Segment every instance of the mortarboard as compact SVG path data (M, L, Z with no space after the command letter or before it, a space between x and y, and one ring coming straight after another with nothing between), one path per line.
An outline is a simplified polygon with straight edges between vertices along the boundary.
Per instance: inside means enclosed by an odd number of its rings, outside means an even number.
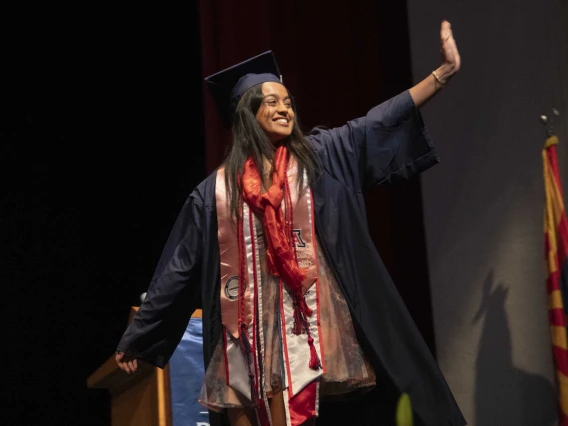
M281 76L272 51L268 51L238 64L209 76L204 79L216 105L225 126L230 127L237 104L244 93L252 87L265 82L276 82L281 83Z

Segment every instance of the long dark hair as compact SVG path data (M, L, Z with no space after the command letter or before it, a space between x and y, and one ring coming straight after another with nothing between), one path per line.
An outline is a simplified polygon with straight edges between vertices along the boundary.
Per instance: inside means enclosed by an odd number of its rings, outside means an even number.
M227 189L227 199L232 219L240 217L239 205L239 182L244 170L244 164L248 157L252 157L259 171L260 176L264 176L264 165L263 156L272 161L276 148L270 141L256 119L256 115L263 101L262 83L251 88L245 92L237 105L232 125L232 132L233 140L223 164L225 168L225 185ZM286 144L288 152L296 158L298 166L298 187L300 192L303 187L305 170L308 180L308 184L312 185L318 177L320 170L320 162L313 148L305 138L300 128L294 99L288 91L295 115L293 129L290 135L282 143Z

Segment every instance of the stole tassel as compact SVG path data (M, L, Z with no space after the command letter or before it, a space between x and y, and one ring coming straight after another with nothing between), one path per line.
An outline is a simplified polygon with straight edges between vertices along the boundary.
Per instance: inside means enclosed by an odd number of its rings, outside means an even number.
M308 343L310 347L310 358L309 365L310 369L314 370L318 370L322 368L321 363L314 345L314 341L312 337L310 335L308 338Z
M300 335L304 330L308 337L308 342L310 349L310 353L309 368L316 371L322 368L321 363L314 344L314 340L311 335L308 322L306 316L300 307L298 301L294 299L294 311L293 315L294 319L294 323L292 331L295 335ZM305 305L305 298L304 300L303 300ZM310 316L312 313L310 311Z

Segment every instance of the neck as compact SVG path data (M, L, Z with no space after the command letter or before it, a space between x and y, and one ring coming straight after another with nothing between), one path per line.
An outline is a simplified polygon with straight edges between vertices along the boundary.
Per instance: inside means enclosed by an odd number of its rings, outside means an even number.
M263 165L263 170L261 178L262 180L262 185L263 189L268 189L272 184L273 178L273 174L275 171L275 155L276 151L272 154L272 159L265 156L262 157Z

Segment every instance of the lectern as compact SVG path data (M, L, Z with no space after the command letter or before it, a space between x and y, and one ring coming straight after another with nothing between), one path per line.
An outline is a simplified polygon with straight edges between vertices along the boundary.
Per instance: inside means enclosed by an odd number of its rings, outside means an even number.
M88 377L87 384L89 388L108 389L111 396L111 416L112 426L172 426L172 408L169 365L164 370L140 361L137 373L128 375L117 367L113 354L107 361ZM130 313L128 322L130 322L138 307L132 307ZM202 314L201 310L197 310L191 318L201 318Z

